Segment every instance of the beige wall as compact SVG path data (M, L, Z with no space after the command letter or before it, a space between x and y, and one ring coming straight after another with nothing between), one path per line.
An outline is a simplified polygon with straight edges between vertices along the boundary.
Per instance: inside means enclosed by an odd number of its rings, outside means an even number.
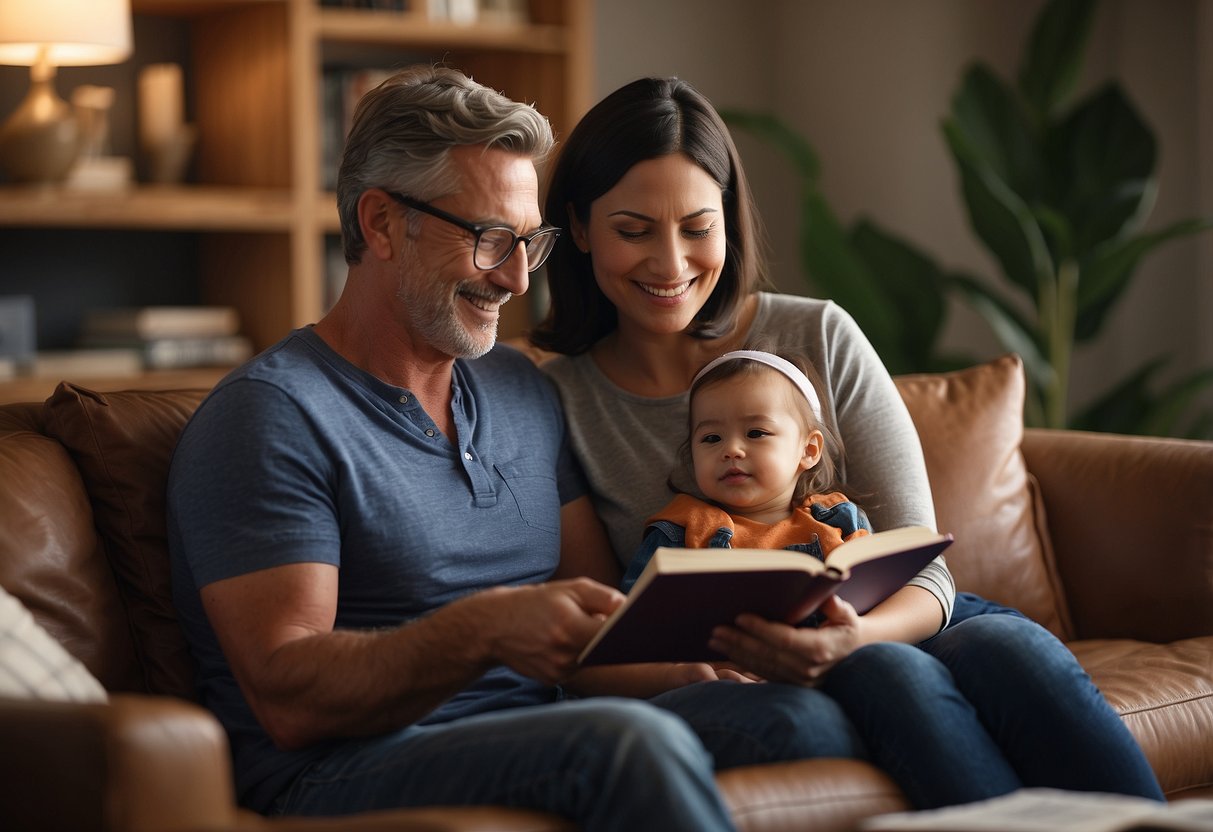
M746 3L723 0L597 0L597 81L600 95L641 74L677 74L692 81L719 106L774 110L808 137L822 157L824 186L833 206L847 222L862 214L924 248L945 265L997 279L995 266L969 230L939 126L966 64L980 58L1006 77L1012 76L1040 0L760 0ZM1088 56L1084 86L1117 76L1158 135L1161 153L1159 198L1149 225L1156 226L1213 209L1213 0L1104 0ZM1080 403L1122 376L1145 356L1171 351L1183 369L1213 365L1213 266L1213 239L1173 242L1147 258L1099 343L1078 355L1074 396ZM779 283L785 291L806 292L795 252L794 198L787 187L786 169L763 145L739 140L771 233ZM1000 351L982 322L964 308L955 308L946 336L948 344L984 357Z

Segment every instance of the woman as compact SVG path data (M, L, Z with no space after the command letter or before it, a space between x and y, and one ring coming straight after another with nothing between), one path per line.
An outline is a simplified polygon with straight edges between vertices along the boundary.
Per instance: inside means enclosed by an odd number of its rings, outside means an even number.
M705 97L678 79L642 79L611 94L587 114L562 148L547 190L546 218L569 231L548 262L552 309L531 337L536 346L563 354L543 367L561 391L573 443L620 564L638 545L644 521L668 501L667 478L686 418L687 391L697 370L710 360L753 341L807 356L824 383L825 416L847 448L840 467L846 490L865 506L875 529L935 522L918 435L889 375L851 317L828 301L764 293L757 217L736 149L723 123ZM715 645L740 666L769 680L817 687L838 702L863 738L874 761L898 781L916 807L938 806L995 796L1026 785L1108 791L1162 798L1155 777L1130 734L1064 646L1043 629L1016 613L976 615L982 601L968 598L950 627L955 590L942 559L930 565L906 587L861 618L843 603L830 606L821 629L799 629L746 617L718 632ZM602 575L599 564L569 563L562 569Z

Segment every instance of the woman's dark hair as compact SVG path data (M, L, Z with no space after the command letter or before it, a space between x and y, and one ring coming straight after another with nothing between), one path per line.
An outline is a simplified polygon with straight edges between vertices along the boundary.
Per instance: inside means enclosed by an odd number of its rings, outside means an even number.
M729 131L711 103L689 84L676 78L645 78L625 85L602 100L583 117L562 147L548 182L544 217L555 226L570 229L570 211L583 226L589 222L591 204L614 187L635 164L679 152L708 173L722 190L727 247L726 260L716 288L687 331L697 338L717 338L732 331L744 299L758 289L766 275L762 233L750 189ZM566 354L580 354L617 327L617 311L594 280L590 255L577 249L567 232L558 243L546 265L551 302L547 316L529 336L534 346Z

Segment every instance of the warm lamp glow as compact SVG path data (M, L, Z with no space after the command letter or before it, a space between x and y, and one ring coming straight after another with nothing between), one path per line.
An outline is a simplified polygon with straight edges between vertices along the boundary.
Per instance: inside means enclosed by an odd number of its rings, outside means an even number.
M38 62L40 50L45 49L47 62L55 66L74 66L118 63L126 59L131 51L131 29L130 0L3 0L0 4L0 64L32 66Z
M80 132L71 108L55 92L53 84L56 67L116 63L125 60L131 52L131 27L130 0L0 0L0 64L31 66L31 86L29 94L0 130L0 162L13 180L31 182L58 182L66 176L79 152Z

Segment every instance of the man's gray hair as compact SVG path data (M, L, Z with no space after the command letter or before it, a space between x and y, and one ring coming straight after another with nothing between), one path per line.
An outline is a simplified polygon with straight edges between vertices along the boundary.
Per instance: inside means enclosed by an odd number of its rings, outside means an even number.
M551 151L554 141L549 121L533 107L512 100L452 69L434 66L417 66L400 71L366 94L358 103L343 155L337 182L337 198L346 263L357 264L367 246L356 215L359 197L369 188L382 187L426 202L457 191L462 186L448 159L451 148L479 145L507 150L533 159L538 166Z

